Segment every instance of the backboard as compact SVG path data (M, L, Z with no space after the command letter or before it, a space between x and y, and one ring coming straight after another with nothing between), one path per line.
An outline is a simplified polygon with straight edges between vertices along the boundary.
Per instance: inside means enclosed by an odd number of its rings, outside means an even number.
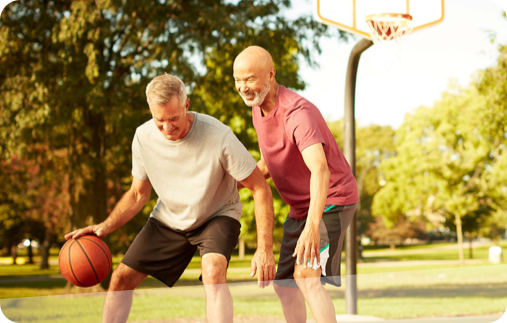
M406 14L412 16L412 24L413 32L432 26L441 22L444 18L444 0L314 0L314 16L320 22L325 24L334 26L341 30L352 33L371 40L370 30L364 17L374 14L394 13L399 14Z

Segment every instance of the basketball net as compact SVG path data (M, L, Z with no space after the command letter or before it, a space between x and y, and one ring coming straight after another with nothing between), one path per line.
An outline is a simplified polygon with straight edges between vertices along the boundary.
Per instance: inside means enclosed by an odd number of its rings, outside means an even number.
M365 16L366 22L370 30L370 35L375 45L374 48L376 65L385 73L399 73L402 68L402 54L403 42L406 36L412 32L412 16L405 14L383 13L385 14L376 14Z

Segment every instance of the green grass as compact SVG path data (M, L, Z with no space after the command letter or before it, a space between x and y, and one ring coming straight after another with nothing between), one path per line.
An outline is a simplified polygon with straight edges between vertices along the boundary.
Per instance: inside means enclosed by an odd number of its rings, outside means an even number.
M487 259L489 246L481 246L473 249L474 261L461 265L457 262L425 262L425 260L458 260L458 249L450 249L454 244L434 244L425 246L403 246L392 250L385 248L365 251L366 260L358 265L358 308L360 314L391 318L399 318L462 315L479 315L504 312L507 302L507 265L490 266ZM0 305L3 311L11 320L19 322L100 322L104 294L61 295L69 292L62 289L67 283L60 278L57 266L53 265L49 270L40 270L38 265L0 265ZM198 280L200 273L200 257L194 257L183 275L173 289L168 289L162 282L150 277L143 282L137 291L129 321L159 320L164 318L200 320L204 319L204 291ZM242 260L233 255L229 266L228 281L234 300L235 320L283 320L280 304L271 286L264 290L258 289L250 275L250 262L253 255L248 255ZM344 311L344 288L327 287L339 315ZM114 268L121 261L121 257L113 257ZM85 289L72 289L71 293L90 292ZM502 241L501 246L507 249L507 243ZM52 263L57 260L56 256L51 256ZM346 268L342 263L342 274ZM464 256L469 256L466 248Z
M360 314L389 318L403 318L495 314L499 316L505 309L507 302L507 265L496 265L441 269L406 272L381 273L358 276L358 308ZM105 293L96 294L0 300L0 305L6 316L16 322L50 322L54 323L67 322L85 323L100 322L101 311ZM148 289L137 290L129 320L134 322L168 319L172 322L185 319L194 322L205 319L205 304L204 291L201 286ZM235 321L250 320L263 321L284 320L279 302L271 286L263 290L256 287L254 283L229 284L234 303ZM326 286L333 300L337 314L344 314L345 305L343 295L345 289Z

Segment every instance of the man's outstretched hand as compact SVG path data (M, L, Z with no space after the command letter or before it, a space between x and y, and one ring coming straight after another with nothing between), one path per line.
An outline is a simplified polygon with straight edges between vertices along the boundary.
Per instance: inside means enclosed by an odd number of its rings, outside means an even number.
M95 235L100 238L101 238L105 237L109 232L104 224L98 224L98 225L94 225L90 226L80 229L76 230L65 235L65 239L67 240L76 239L83 236L88 235Z

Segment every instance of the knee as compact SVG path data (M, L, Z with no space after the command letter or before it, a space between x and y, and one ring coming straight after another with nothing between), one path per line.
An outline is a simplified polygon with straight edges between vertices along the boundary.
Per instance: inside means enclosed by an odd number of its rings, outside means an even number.
M109 288L110 291L119 291L134 290L137 286L138 284L134 278L136 277L134 277L127 272L122 270L119 266L117 269L113 271Z
M202 259L202 277L204 285L210 285L225 284L226 282L227 261L225 256L221 255L209 254L205 254Z
M296 283L301 290L312 290L321 287L320 274L320 269L315 270L301 266L296 266L294 273L294 276Z
M285 299L293 295L294 289L294 288L287 287L276 284L273 284L274 288L274 289L276 293L280 299Z

